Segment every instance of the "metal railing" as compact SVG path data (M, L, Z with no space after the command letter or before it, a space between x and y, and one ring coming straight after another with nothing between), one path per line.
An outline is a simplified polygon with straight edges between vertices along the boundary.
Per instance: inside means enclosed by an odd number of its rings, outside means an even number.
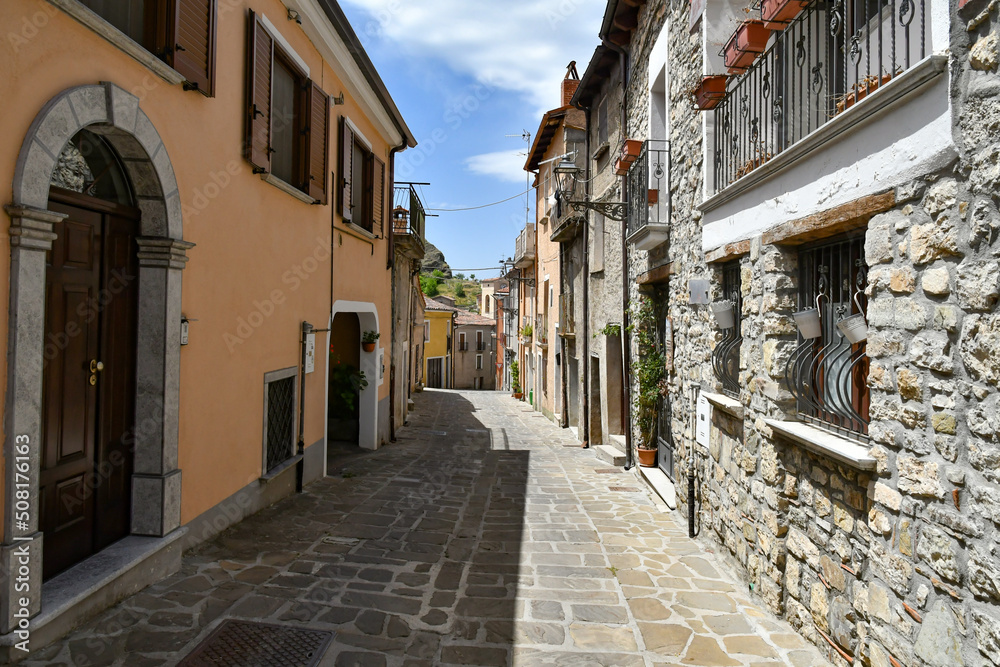
M774 37L771 47L737 79L730 79L726 97L714 110L714 164L715 189L716 193L765 163L868 96L926 56L930 28L924 0L816 0Z
M740 351L743 340L741 328L742 297L740 264L738 260L727 263L723 268L722 298L728 300L733 309L734 326L725 330L723 340L718 342L712 353L712 366L716 376L722 382L722 390L725 394L739 399L740 389L739 381L740 359Z
M669 142L665 140L647 140L643 144L639 157L630 166L627 177L627 236L631 236L650 224L668 224L670 217L669 203L670 171L670 161Z
M534 335L536 342L542 345L546 345L548 342L548 317L543 315L538 315L536 318L534 328Z
M867 306L867 269L864 258L864 238L827 243L801 252L799 259L800 275L800 310L817 309L821 336L805 339L800 332L798 346L786 364L785 376L789 389L796 399L800 418L848 435L865 437L869 421L868 359L864 340L854 345L847 339L838 324L852 315L861 315L854 320L863 327Z
M460 341L459 343L458 350L461 351L468 351L468 343L464 341Z
M393 234L412 235L423 240L425 233L426 212L422 202L412 184L394 184L393 220Z

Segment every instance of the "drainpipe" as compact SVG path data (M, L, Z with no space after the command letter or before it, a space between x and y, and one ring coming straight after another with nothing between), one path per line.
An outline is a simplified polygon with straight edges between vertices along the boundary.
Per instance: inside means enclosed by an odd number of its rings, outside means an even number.
M622 223L622 235L621 246L623 266L622 277L622 330L623 360L624 372L623 377L625 410L623 416L626 444L626 471L634 466L631 409L631 347L627 334L629 323L629 291L630 279L627 237L627 218ZM627 135L628 80L627 53L624 48L614 44L604 37L601 44L619 55L620 78L622 89L622 98L620 128L624 139ZM622 201L626 201L627 189L622 187Z
M581 426L582 436L582 448L589 448L589 416L590 394L590 367L589 360L590 356L589 313L589 258L589 214L584 218L583 233L583 292L585 296L583 304L583 388L583 405Z
M296 493L302 493L304 484L304 415L305 393L306 342L309 334L314 333L313 325L304 320L301 325L300 355L301 369L299 376L299 398L297 452L298 460L296 464Z
M568 428L568 410L567 349L566 336L560 335L560 354L561 358L560 371L560 390L561 400L560 402L562 409L560 417L560 428ZM566 323L562 321L562 303L564 298L563 291L566 285L565 272L565 244L560 243L559 249L560 257L559 270L560 268L560 287L561 291L560 312L560 325L561 333L565 334L565 327ZM570 289L565 292L570 295L573 291Z

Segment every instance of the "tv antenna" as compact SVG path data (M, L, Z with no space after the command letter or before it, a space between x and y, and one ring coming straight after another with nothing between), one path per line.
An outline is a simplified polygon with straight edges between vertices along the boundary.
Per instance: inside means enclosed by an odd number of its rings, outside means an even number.
M529 224L530 220L530 181L530 173L525 171L526 176L525 199L525 225ZM526 128L520 135L514 134L508 134L504 136L507 138L521 138L530 148L531 134ZM522 154L527 155L527 152Z

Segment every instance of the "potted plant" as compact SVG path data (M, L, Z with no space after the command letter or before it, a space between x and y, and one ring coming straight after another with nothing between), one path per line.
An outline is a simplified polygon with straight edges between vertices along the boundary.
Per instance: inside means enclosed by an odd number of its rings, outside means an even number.
M877 89L891 80L892 75L887 73L879 77L870 75L866 76L858 83L852 84L851 88L851 92L846 95L837 101L836 106L837 113L841 113L855 104Z
M761 0L761 18L768 29L773 30L782 30L803 11L808 4L808 0Z
M655 467L657 443L656 438L657 411L660 397L666 393L665 368L665 359L662 351L657 343L655 306L650 299L643 297L633 309L633 321L627 329L635 335L639 353L632 362L631 370L638 386L633 402L635 413L635 422L639 432L638 449L639 464L644 467Z
M335 435L337 439L350 440L356 440L358 433L358 397L360 392L369 385L364 372L349 364L341 363L339 357L331 364L329 376L329 399L328 430Z
M531 324L527 324L520 330L520 335L522 339L522 343L526 344L530 343L533 333L533 328Z
M511 376L512 394L514 398L520 400L523 396L519 382L519 366L517 360L511 361L510 368Z
M695 88L690 91L695 103L697 109L702 110L709 110L713 109L725 98L726 90L726 86L728 79L728 75L709 75L703 77L701 81Z
M375 350L376 342L380 336L378 332L371 330L369 330L362 333L362 347L365 352L372 352Z
M742 74L754 61L758 55L764 53L771 32L761 20L751 19L742 22L726 45L723 54L726 66L729 72L735 74Z

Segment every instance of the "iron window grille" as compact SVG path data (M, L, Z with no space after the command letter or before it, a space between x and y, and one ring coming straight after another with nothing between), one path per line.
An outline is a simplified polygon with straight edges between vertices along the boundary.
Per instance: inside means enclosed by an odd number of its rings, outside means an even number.
M294 452L297 369L293 368L268 374L265 378L265 423L264 427L265 443L265 473L269 473L293 457Z
M927 56L930 32L924 0L817 0L775 35L769 49L739 77L731 80L724 100L714 109L714 180L716 193L770 160L869 95Z
M728 301L732 306L734 326L724 330L724 337L716 346L712 354L712 363L715 374L722 384L722 391L731 397L739 398L740 391L739 378L741 345L743 341L741 326L742 304L741 270L739 259L725 264L722 269L722 298Z
M865 340L853 345L836 324L849 317L859 315L867 321L867 299L865 295L868 270L864 260L864 237L855 238L828 243L803 250L799 256L800 285L799 300L800 312L814 308L818 311L821 336L805 339L799 330L799 344L786 364L785 376L788 388L796 399L798 416L803 420L856 439L867 440L869 417L868 363Z

